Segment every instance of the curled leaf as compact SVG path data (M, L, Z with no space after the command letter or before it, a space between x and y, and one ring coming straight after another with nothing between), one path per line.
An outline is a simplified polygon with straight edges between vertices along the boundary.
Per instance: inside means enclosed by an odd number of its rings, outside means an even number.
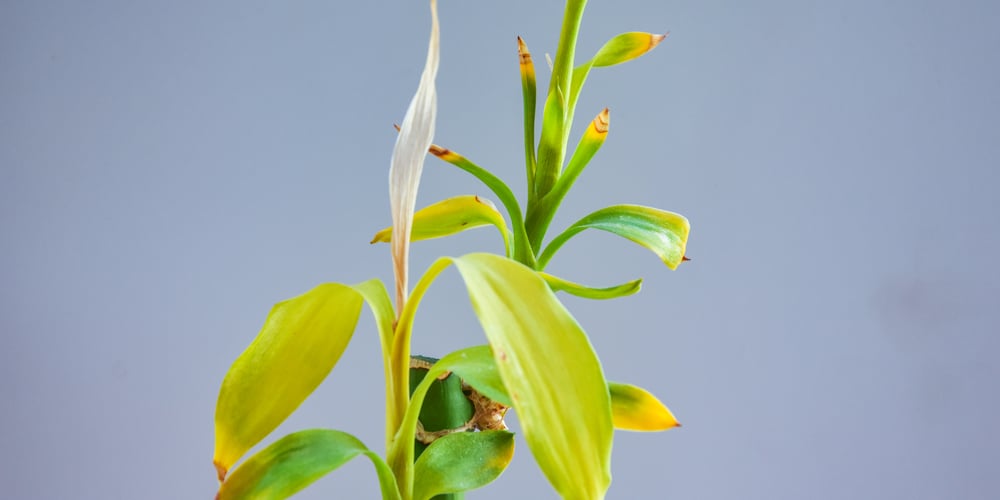
M393 225L392 252L396 285L397 310L402 310L408 290L408 255L413 213L421 174L426 153L432 142L437 110L435 80L439 64L439 25L435 0L431 0L432 27L426 62L416 93L410 103L398 134L391 161L390 176L390 199Z
M564 291L570 294L584 298L599 300L613 299L630 295L637 293L641 287L642 280L639 279L611 287L599 288L589 287L565 280L544 272L540 272L540 274L554 291Z
M663 35L639 32L629 32L617 35L607 42L595 55L591 62L594 67L611 66L626 62L639 57L650 51L666 38L667 34Z
M609 382L608 386L611 397L614 422L615 428L624 430L639 431L661 431L680 426L680 424L668 408L649 392L641 388L631 385L613 382Z
M463 195L444 200L423 208L413 214L413 221L411 241L417 241L448 236L473 228L485 225L493 225L499 230L505 242L505 248L508 241L508 230L503 216L490 200L473 195ZM388 227L376 233L371 243L391 241L393 227Z
M634 205L616 205L599 210L581 219L552 240L539 257L538 262L542 269L563 244L578 233L586 229L598 229L624 237L652 251L671 269L676 269L683 259L690 228L688 220L681 215L649 207Z

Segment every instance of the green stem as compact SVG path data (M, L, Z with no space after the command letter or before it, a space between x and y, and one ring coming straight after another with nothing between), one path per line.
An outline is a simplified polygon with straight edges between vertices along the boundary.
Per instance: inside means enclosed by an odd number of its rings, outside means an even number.
M573 68L576 44L586 0L571 0L567 1L549 89L543 114L542 130L535 172L534 197L529 196L528 217L525 222L532 248L537 253L546 229L538 226L547 216L543 214L531 216L537 211L536 204L551 190L559 176L565 156L566 146L570 124L567 119L572 116L571 103L571 92L573 85Z

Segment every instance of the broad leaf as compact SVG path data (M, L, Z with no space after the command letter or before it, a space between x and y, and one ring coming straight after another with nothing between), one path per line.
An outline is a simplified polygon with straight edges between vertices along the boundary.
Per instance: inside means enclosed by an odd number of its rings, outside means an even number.
M470 229L487 225L493 225L499 230L507 248L508 236L506 224L502 215L490 200L473 195L463 195L444 200L421 209L413 214L413 223L411 241L425 240L449 236ZM371 243L382 242L390 242L393 230L391 226L376 233Z
M590 287L565 280L544 272L540 272L540 274L554 291L563 291L579 297L598 300L612 299L627 296L637 293L641 287L642 280L638 279L625 283L611 287L599 288Z
M554 295L545 281L533 270L513 261L491 254L470 254L454 260L466 284L474 310L490 342L500 375L509 394L528 444L538 464L558 493L565 498L601 498L610 484L610 456L613 432L610 398L600 363L584 331Z
M232 365L222 384L216 408L215 425L216 438L214 460L220 479L224 478L228 469L248 450L267 435L295 410L329 373L347 346L358 320L363 298L350 287L333 283L320 285L305 294L275 305L257 337Z
M617 429L636 431L659 431L671 429L680 425L670 410L653 395L641 388L626 384L609 382L608 386L611 396L614 424Z
M414 466L416 479L413 494L414 500L425 500L439 494L463 492L482 487L496 479L504 470L513 457L514 447L513 433L505 431L483 431L481 432L461 432L444 436L434 441L417 460Z
M288 497L361 454L368 456L374 464L379 481L383 499L399 499L400 495L391 471L380 457L366 448L360 440L346 433L333 430L314 429L301 431L286 436L256 454L238 467L221 486L216 500L239 499L279 499Z
M683 259L690 228L688 220L681 215L653 208L635 205L616 205L599 210L583 218L572 225L550 242L538 259L539 267L543 268L565 242L585 229L598 229L624 237L653 251L670 269L675 269Z

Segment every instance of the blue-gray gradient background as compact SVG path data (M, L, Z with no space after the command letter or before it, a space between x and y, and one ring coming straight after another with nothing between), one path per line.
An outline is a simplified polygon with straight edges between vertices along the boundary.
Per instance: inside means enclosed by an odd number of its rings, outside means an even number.
M611 498L744 499L987 499L1000 492L999 370L1000 290L997 188L1000 151L1000 3L985 1L594 1L585 15L579 51L587 56L617 32L636 30L673 33L654 53L626 65L594 71L581 99L576 132L606 105L612 112L610 137L566 201L553 230L605 204L640 203L681 212L693 223L687 263L672 273L647 251L605 233L579 235L550 266L557 275L600 286L645 276L642 294L608 303L565 298L600 353L609 378L647 386L672 408L685 427L660 434L616 433ZM212 461L214 400L228 366L256 334L271 305L324 281L357 282L376 276L391 284L389 248L367 243L388 222L387 171L395 133L422 69L429 24L427 1L364 2L1 2L0 13L0 479L5 498L211 498L216 486ZM543 55L554 51L563 7L559 1L478 2L441 0L442 42L437 141L494 170L523 194L521 107L515 36L523 35L535 55L541 85L549 81ZM354 433L375 449L382 450L382 368L373 322L366 311L346 355L318 391L268 441L299 428L332 427ZM436 282L417 318L415 351L433 355L485 341L453 270ZM522 440L513 463L501 478L472 498L553 498ZM359 459L317 482L301 498L373 498L378 494L371 465ZM425 169L419 205L465 193L490 194L470 176L431 157ZM486 229L415 245L414 273L440 255L500 249L496 233Z

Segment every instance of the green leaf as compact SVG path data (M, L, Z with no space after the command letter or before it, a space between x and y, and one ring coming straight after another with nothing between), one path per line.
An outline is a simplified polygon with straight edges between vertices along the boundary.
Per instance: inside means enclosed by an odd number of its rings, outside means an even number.
M608 387L611 396L614 424L617 429L636 431L661 431L680 426L680 424L668 408L649 392L639 387L621 383L609 382Z
M534 191L535 161L535 128L536 96L537 92L535 70L531 55L526 44L519 35L517 39L518 44L519 64L522 86L524 134L524 140L528 194L533 199L528 202L533 203Z
M610 456L613 431L610 396L600 363L585 333L538 274L522 264L493 254L470 254L459 258L443 258L436 261L418 283L399 320L394 356L407 351L408 337L417 305L432 281L450 263L455 264L464 280L474 309L491 345L497 370L517 413L527 442L540 467L557 491L565 498L600 498L610 485ZM405 492L412 489L412 440L421 405L430 381L444 370L452 370L476 388L475 375L490 372L480 358L488 352L482 348L472 348L449 354L433 365L413 395L389 453L388 461ZM496 395L495 383L492 391L479 389L487 397L503 402ZM464 366L479 367L471 374L462 372Z
M613 430L609 393L600 363L584 331L551 291L547 283L533 270L513 261L492 254L470 254L454 260L466 284L473 307L492 347L498 370L516 411L526 440L538 464L558 493L565 498L601 498L610 484L610 458Z
M602 112L597 115L585 131L571 157L565 171L558 179L551 191L535 204L527 214L526 225L531 228L529 239L534 244L539 244L548 228L551 221L563 199L584 169L606 140L609 124L609 111L606 107Z
M666 34L662 35L639 32L629 32L617 35L607 42L597 53L591 61L594 67L610 66L626 62L639 57L650 51L666 38Z
M676 269L683 259L690 228L688 220L681 215L653 208L635 205L616 205L599 210L583 218L572 225L550 242L538 259L539 268L543 269L552 257L565 242L583 230L592 228L609 232L626 238L651 250L671 269Z
M423 208L413 214L413 223L411 241L425 240L449 236L473 228L491 224L499 230L504 240L505 248L509 245L507 226L502 215L490 200L473 195L463 195L447 199ZM377 232L370 243L383 242L390 242L393 230L391 226Z
M539 273L554 291L564 291L573 295L585 298L599 300L613 299L630 295L637 293L641 287L642 279L638 279L618 285L604 288L597 288L589 287L565 280L544 272Z
M315 429L300 431L286 436L256 454L238 467L221 486L216 500L239 499L275 499L286 498L303 489L315 481L361 454L368 456L374 464L379 481L383 499L398 500L400 496L392 472L380 457L366 448L362 442L349 434L334 430Z
M418 500L426 500L438 494L463 492L481 487L493 481L501 474L513 457L514 447L513 433L505 431L483 431L481 432L462 432L448 435L435 440L424 452L416 462L414 467L416 480L414 486L413 499Z
M267 435L295 410L329 373L345 349L353 333L360 314L362 298L356 291L345 285L331 283L320 285L298 297L281 302L274 306L258 336L233 364L222 383L216 409L214 462L221 480L229 468L248 450Z
M413 488L413 474L414 450L412 443L415 438L418 416L422 414L424 402L430 389L438 377L450 372L458 376L486 397L511 406L494 361L491 349L487 346L475 346L450 353L430 366L420 382L412 392L410 402L388 454L388 462L401 480L401 487L408 492ZM436 270L436 274L426 274L420 281L411 300L419 300L429 283L452 260L448 258L441 258L430 269ZM400 321L411 321L404 316Z
M469 160L463 156L453 151L433 144L428 151L440 159L457 167L471 174L478 179L492 191L507 211L511 221L514 240L513 245L513 258L528 265L533 265L535 257L527 237L520 206L512 190L499 178L487 170Z

